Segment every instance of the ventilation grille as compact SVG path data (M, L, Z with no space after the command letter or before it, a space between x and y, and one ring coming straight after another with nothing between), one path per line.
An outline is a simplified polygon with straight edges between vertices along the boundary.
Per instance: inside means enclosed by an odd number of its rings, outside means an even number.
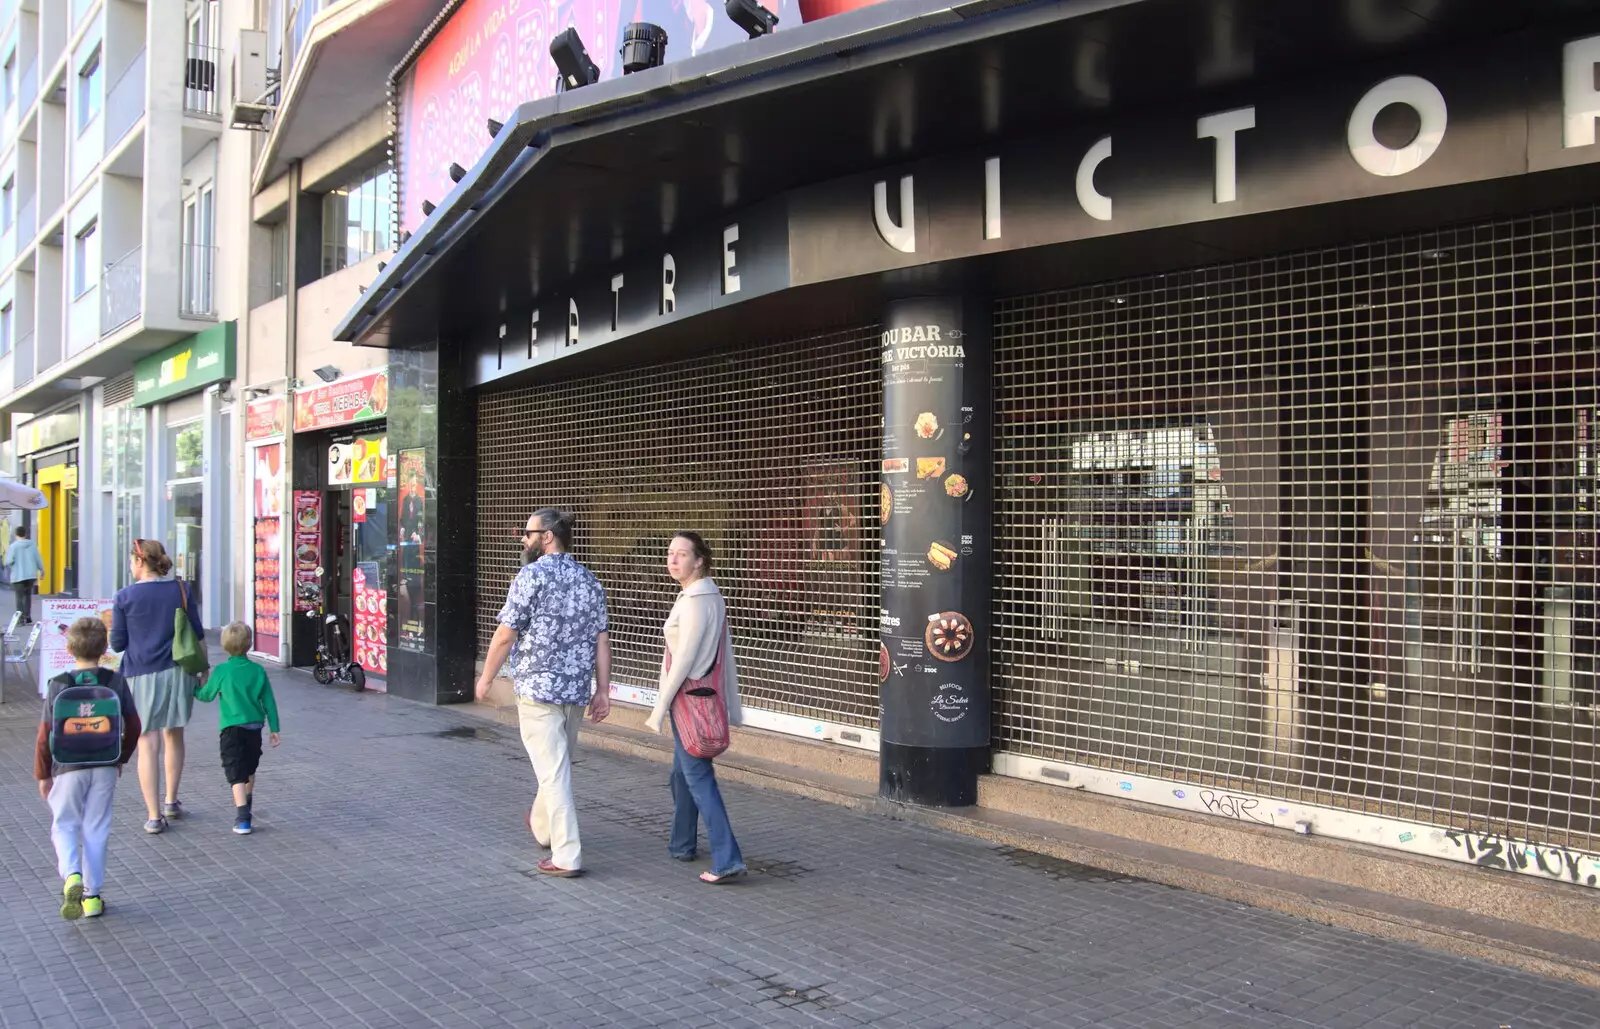
M134 394L135 388L134 376L130 373L111 380L103 385L102 407L110 407L131 400Z

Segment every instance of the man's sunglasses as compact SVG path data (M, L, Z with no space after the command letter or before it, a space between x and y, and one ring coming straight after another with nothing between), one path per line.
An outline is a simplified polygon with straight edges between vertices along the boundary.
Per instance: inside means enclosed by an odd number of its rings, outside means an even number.
M542 532L548 532L548 529L527 529L523 528L516 531L516 538L520 539L524 539Z

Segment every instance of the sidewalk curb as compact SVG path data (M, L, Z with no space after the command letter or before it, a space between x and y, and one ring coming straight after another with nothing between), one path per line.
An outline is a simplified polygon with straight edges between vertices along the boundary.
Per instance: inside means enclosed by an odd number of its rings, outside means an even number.
M979 808L957 811L900 804L879 797L873 784L852 778L732 753L717 760L718 774L723 780L758 786L1053 857L1377 937L1411 942L1435 950L1592 987L1600 987L1600 942L1371 891L1239 863L1036 818ZM608 751L670 764L672 747L665 738L634 729L584 723L583 742ZM516 727L515 708L472 703L465 708L472 716Z

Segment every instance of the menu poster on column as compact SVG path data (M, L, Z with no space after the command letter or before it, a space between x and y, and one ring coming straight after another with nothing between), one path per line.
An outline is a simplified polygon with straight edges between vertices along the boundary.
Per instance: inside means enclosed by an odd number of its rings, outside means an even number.
M987 309L978 305L966 312L958 299L907 300L891 307L882 342L885 412L879 515L883 530L880 674L883 708L882 739L905 746L960 748L985 746L989 743L988 604L992 558L989 496L992 479L987 327ZM964 313L977 325L963 324Z
M322 603L322 586L317 570L321 562L321 493L317 491L294 491L294 610L298 612L314 611Z
M362 562L355 567L352 579L354 658L367 672L381 676L387 675L387 619L386 614L387 596L379 579L377 562Z
M281 653L281 524L284 444L274 443L256 447L253 451L254 481L254 648L256 652L276 658Z
M419 448L399 451L398 474L400 495L399 538L399 557L400 563L398 644L402 649L419 652L425 650L424 605L424 551L426 485L425 450Z

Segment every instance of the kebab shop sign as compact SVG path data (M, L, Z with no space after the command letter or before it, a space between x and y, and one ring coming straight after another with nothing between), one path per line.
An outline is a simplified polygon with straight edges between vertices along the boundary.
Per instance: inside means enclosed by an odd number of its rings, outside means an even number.
M339 427L386 417L388 401L388 378L386 369L349 377L295 394L294 400L294 429L296 433Z

